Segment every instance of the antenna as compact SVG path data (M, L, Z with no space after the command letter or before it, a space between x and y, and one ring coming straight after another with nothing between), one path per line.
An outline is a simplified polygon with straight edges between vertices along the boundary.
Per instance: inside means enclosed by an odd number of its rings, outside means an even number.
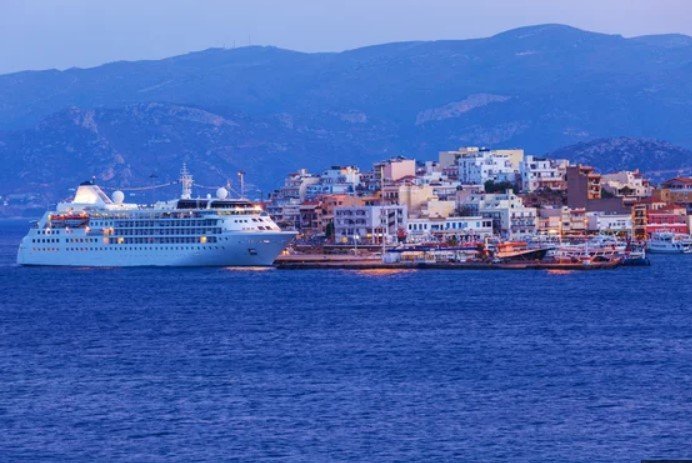
M191 199L192 191L193 179L192 175L188 172L187 168L186 163L183 163L180 173L180 181L182 188L181 199Z
M238 171L237 176L238 174L239 179L239 183L241 199L245 197L245 184L244 180L245 172L243 171Z

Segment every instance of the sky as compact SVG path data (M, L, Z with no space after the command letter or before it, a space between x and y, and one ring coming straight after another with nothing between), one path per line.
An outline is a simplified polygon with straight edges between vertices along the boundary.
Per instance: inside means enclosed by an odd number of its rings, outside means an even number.
M238 47L248 45L272 45L300 51L337 51L386 42L413 40L460 39L483 37L521 26L548 23L561 23L593 31L631 36L666 33L692 34L692 0L319 0L0 0L0 74L31 69L88 67L119 60L157 59L212 47Z

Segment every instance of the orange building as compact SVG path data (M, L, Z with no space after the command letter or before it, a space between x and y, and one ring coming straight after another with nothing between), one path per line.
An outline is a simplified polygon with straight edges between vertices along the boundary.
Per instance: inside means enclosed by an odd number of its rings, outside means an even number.
M686 206L688 209L692 209L692 177L678 177L669 180L663 183L660 188L654 191L654 198L669 204L677 204Z

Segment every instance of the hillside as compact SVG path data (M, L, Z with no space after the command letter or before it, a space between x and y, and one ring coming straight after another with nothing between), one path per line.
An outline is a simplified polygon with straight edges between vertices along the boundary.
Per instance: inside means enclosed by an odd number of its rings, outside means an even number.
M678 175L692 175L692 151L688 149L661 140L624 137L617 138L600 139L568 146L554 151L548 155L557 158L566 158L573 162L592 165L604 172L608 172L638 168L655 180L668 178Z
M200 107L222 115L240 112L259 117L283 113L317 124L323 114L357 112L369 120L383 119L398 123L404 134L414 128L417 135L441 134L453 138L482 134L480 143L537 143L536 149L555 148L572 142L620 133L660 138L692 146L691 134L675 130L692 123L689 107L692 96L692 42L683 36L651 36L629 39L618 36L593 33L559 25L544 25L517 29L484 39L447 41L391 43L338 53L302 53L269 47L247 47L235 49L213 49L156 61L116 62L94 68L14 73L0 77L0 129L28 128L51 114L71 106L111 108L150 102L163 102Z
M237 171L246 170L248 182L265 192L278 186L286 174L300 166L321 169L331 164L359 162L387 154L387 140L379 141L379 131L388 132L386 128L345 122L346 129L334 129L327 137L325 132L295 123L288 115L257 119L241 114L222 116L201 109L171 104L149 103L114 109L86 110L74 107L50 116L31 129L0 132L0 186L0 195L11 193L36 193L43 197L54 199L79 183L94 176L102 184L110 188L150 185L152 174L161 182L176 180L182 163L186 162L200 184L217 186L234 179ZM332 140L336 137L350 142L338 144Z
M469 144L496 147L522 146L532 153L546 153L565 146L616 136L665 140L684 147L692 147L692 37L671 35L630 38L588 32L561 25L543 25L516 29L484 39L394 43L335 53L302 53L269 47L212 49L156 61L116 62L94 68L28 72L0 75L0 130L1 194L34 190L50 199L91 175L112 186L142 185L154 174L159 178L174 178L183 159L189 163L202 184L218 184L239 169L247 170L249 180L265 191L277 185L285 173L303 165L316 170L333 163L356 163L364 166L384 157L401 154L430 159L439 151ZM642 169L676 169L689 164L684 153L652 158ZM624 160L631 167L639 166L639 155L615 151L598 159Z

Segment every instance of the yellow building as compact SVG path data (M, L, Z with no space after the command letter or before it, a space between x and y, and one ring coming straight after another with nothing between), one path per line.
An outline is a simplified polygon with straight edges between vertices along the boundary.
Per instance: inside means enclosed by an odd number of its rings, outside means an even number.
M454 214L456 207L456 202L453 200L441 200L434 198L428 201L425 208L421 211L421 215L426 216L431 218L435 217L442 218L446 218Z
M497 150L492 150L493 155L501 157L507 157L511 164L513 170L520 173L520 168L524 158L524 149L499 149Z

